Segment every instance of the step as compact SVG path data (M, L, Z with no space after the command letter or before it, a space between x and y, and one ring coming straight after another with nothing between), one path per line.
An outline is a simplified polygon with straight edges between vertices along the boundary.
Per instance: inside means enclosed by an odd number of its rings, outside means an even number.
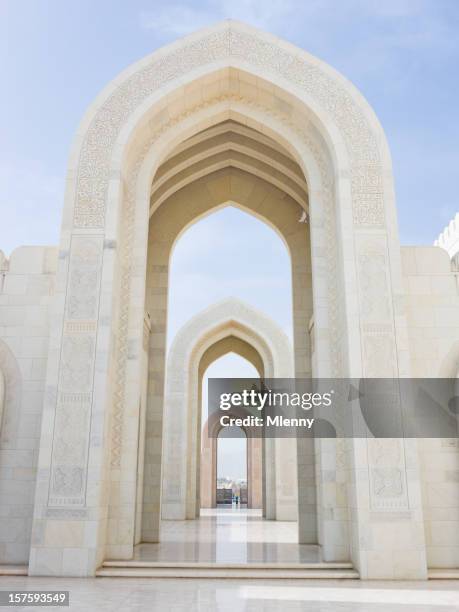
M28 565L0 565L0 576L28 576Z
M105 562L101 568L96 572L96 577L130 577L137 578L141 577L158 578L218 578L303 579L359 579L359 573L351 568L326 567L326 564L288 564L284 565L264 564L239 564L167 563L158 563L144 562L140 566L136 561L132 566L129 561L122 564L118 562Z
M296 562L292 563L286 562L249 562L245 563L196 561L169 561L127 560L106 560L103 564L104 568L124 567L147 568L185 568L212 569L217 568L245 569L249 568L254 569L336 569L353 569L352 563L348 562L306 562L302 563Z
M459 580L459 569L428 569L428 579L433 580L433 579L444 580Z

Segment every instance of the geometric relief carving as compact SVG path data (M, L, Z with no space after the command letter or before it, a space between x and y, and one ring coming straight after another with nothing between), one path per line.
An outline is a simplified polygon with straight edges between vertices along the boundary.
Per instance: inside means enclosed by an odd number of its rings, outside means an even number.
M369 163L363 164L354 164L352 173L351 182L353 193L363 193L381 195L382 189L381 169L379 164Z
M128 77L107 99L94 118L88 130L82 147L78 170L76 198L74 212L74 226L82 228L104 228L104 223L110 164L110 154L122 125L138 106L170 80L215 61L231 57L245 61L249 58L251 64L271 71L274 75L288 81L312 97L330 116L342 133L352 163L351 184L355 220L358 225L384 227L384 215L382 193L381 164L379 156L379 146L363 110L341 84L312 61L276 44L249 33L239 31L230 26L190 42L154 60Z
M325 72L305 58L300 58L270 42L259 40L251 34L232 30L230 38L230 55L243 59L250 58L250 63L265 68L269 66L271 70L276 69L278 75L296 85L309 94L331 118L341 131L351 162L351 190L354 222L357 227L385 227L385 217L381 165L378 144L362 109L348 93L332 78Z
M384 201L383 194L363 193L352 194L353 210L353 218L355 226L374 227L384 227Z
M171 119L152 134L149 140L144 146L130 174L126 192L120 247L122 265L120 275L120 306L118 328L118 341L116 349L117 359L117 367L112 417L111 464L114 468L120 465L123 426L123 413L125 406L125 376L127 341L127 333L129 321L129 292L131 257L135 211L135 197L138 173L145 156L159 136L173 126L177 127L182 119L186 119L192 112L197 112L202 105L200 102L197 106ZM276 113L276 119L285 123L287 127L294 129L313 153L320 172L323 187L322 204L325 222L325 230L328 239L326 273L328 278L329 302L329 326L335 338L337 337L337 308L333 309L332 304L338 304L336 275L337 245L335 218L332 213L334 188L331 167L327 164L323 153L310 138L308 134L292 124L291 120ZM205 101L206 108L224 101L232 101L252 107L270 115L272 110L237 94L227 93ZM331 345L331 352L333 372L337 375L341 371L337 351L339 341ZM155 266L155 271L160 272L167 271L167 266ZM177 430L181 428L181 423L177 423Z
M96 333L96 321L66 321L64 328L64 333Z
M396 351L392 307L390 295L390 281L386 237L382 235L369 237L370 236L358 236L357 253L357 266L359 293L364 377L385 377L390 378L397 375Z
M45 517L55 520L67 520L76 519L83 520L88 518L88 511L85 509L62 508L48 508L45 512Z
M384 227L385 222L384 215L384 202L382 182L381 168L379 164L369 163L364 164L356 164L352 167L351 176L351 182L353 209L353 218L355 226L378 227Z
M61 370L59 390L66 392L82 392L89 391L91 388L93 363L95 350L95 338L90 336L67 336L63 338L61 358Z
M72 406L72 405L60 406L56 416L56 430L60 433L54 442L54 460L60 465L83 465L85 460L86 452L86 437L84 434L87 428L88 422L89 404Z
M65 505L84 505L84 498L85 478L87 471L87 461L90 423L90 394L72 394L69 401L68 394L60 394L56 412L53 442L52 463L52 472L50 496L47 504L60 506Z
M83 490L83 468L78 466L59 466L54 469L53 478L53 493L64 496L72 496L81 495Z
M382 202L382 189L381 168L378 145L361 108L344 89L339 86L328 74L304 60L289 57L287 51L276 49L274 45L264 43L260 44L257 40L250 42L251 37L240 32L234 32L232 39L232 53L236 54L236 46L240 47L238 55L243 58L250 57L250 61L263 65L276 65L282 76L299 85L312 96L331 117L342 133L352 164L351 168L353 211L355 223L362 226L383 227L385 223Z
M78 181L74 213L74 226L84 228L103 228L105 220L105 205L109 176L109 163L112 148L121 127L135 108L164 84L193 69L228 56L229 52L229 30L210 33L204 40L193 41L171 53L163 55L130 76L109 97L101 108L89 127L81 153L78 170Z
M371 463L379 466L385 467L395 464L393 463L399 464L402 459L402 449L399 440L387 438L388 439L372 439L369 446L370 459Z
M196 40L188 41L171 52L163 53L126 78L109 95L96 113L86 133L79 158L73 223L76 228L104 228L112 151L121 129L140 105L167 83L193 70L230 57L246 62L249 57L250 64L270 73L273 77L289 81L293 87L311 97L328 115L341 133L351 161L351 186L355 222L362 226L384 227L383 196L379 144L366 115L361 106L342 83L322 69L317 62L252 33L247 33L229 24L223 28L205 35ZM94 305L91 299L81 300L72 296L68 303L69 314L75 318L87 318ZM82 287L91 295L91 289L100 281L87 270L86 274L78 271L71 280L71 288ZM115 406L115 425L114 464L119 463L118 448L121 438L121 411ZM340 367L341 357L338 347L332 343L332 361L334 370ZM115 403L123 405L122 380L115 394ZM117 351L124 360L124 346L123 341ZM120 223L122 229L128 213L124 210ZM339 314L333 311L331 306L330 316L336 320ZM281 114L280 100L276 114ZM124 320L126 313L122 311L120 319ZM331 183L324 190L333 190ZM335 279L331 279L331 286L336 286ZM332 223L328 222L329 230L333 229ZM118 365L121 375L124 368Z
M95 290L97 289L99 276L98 271L93 270L75 269L70 272L70 294L68 302L68 310L67 314L70 319L87 319L95 316L95 312L97 297Z
M67 319L76 320L89 320L97 318L98 298L101 270L103 247L103 236L74 236L72 240L69 271L69 281L67 295Z
M370 505L372 510L382 511L405 510L409 509L405 458L403 440L395 439L368 439L367 444L370 481Z
M383 195L379 144L365 113L345 86L308 58L252 33L246 33L230 25L177 47L174 51L161 54L125 79L110 94L98 110L86 132L79 159L73 222L76 228L104 228L112 151L119 133L129 118L146 99L166 84L193 70L230 57L258 66L265 72L269 71L274 78L279 77L290 82L292 86L310 96L323 110L341 133L351 162L351 184L354 220L359 226L384 227ZM70 286L72 294L67 303L68 315L76 319L89 319L89 313L98 309L91 298L92 290L101 281L87 269L82 269L73 275L70 269ZM114 414L112 460L114 465L119 464L119 451L122 435L122 413L124 402L124 375L126 356L126 331L122 330L117 350L117 369ZM330 327L341 326L336 300L330 300ZM121 291L129 286L129 269L130 253L122 259L125 270L121 280ZM331 345L333 370L338 370L341 362L339 342ZM326 232L330 235L332 248L335 248L334 215L327 216ZM123 208L120 227L129 236L130 229L124 227L127 216L132 215L132 205ZM330 182L324 187L326 205L333 201L334 185ZM120 324L127 328L129 315L121 299ZM333 269L329 269L330 291L336 292L337 284ZM78 299L79 287L90 296L84 300ZM276 111L276 117L283 111L280 107Z
M64 327L64 334L62 340L52 454L52 467L51 484L48 505L64 506L85 505L85 487L90 429L91 406L93 391L93 376L95 360L96 337L103 250L103 236L87 236L77 235L72 238L70 253Z
M374 494L379 497L400 497L403 493L402 471L398 468L372 468L373 488Z
M390 320L391 312L389 296L388 270L385 240L383 237L384 242L379 238L378 243L376 238L372 237L371 241L361 244L358 253L358 265L359 283L361 299L361 316L365 322L375 322L380 323Z

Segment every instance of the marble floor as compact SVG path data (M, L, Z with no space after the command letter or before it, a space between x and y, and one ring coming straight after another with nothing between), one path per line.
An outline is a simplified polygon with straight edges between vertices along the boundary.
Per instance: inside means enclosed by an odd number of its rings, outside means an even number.
M261 510L238 508L234 505L228 508L202 509L200 518L196 520L180 521L162 521L160 536L161 541L157 544L141 544L135 547L134 560L158 562L203 562L228 563L312 563L321 561L320 548L314 545L299 545L297 531L298 527L296 522L263 520Z
M0 577L0 590L68 590L70 594L70 607L61 609L82 612L96 611L101 612L139 612L149 611L168 612L221 611L225 612L286 611L304 610L311 612L459 612L459 581L401 582L369 581L330 581L326 580L304 581L225 580L126 578L105 578L87 579L20 577ZM57 611L57 607L15 607L14 610L42 610Z

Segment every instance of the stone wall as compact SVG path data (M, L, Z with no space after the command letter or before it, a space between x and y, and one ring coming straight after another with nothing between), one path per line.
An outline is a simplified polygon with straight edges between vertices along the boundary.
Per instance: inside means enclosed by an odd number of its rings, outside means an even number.
M4 388L0 426L0 563L27 563L29 558L31 529L34 503L35 485L48 348L50 296L53 292L57 258L57 248L28 246L16 249L8 260L0 251L0 367Z
M58 249L49 247L19 247L8 259L0 252L0 368L3 391L0 396L0 563L28 563L35 483L48 346L50 315L50 297L53 293ZM412 375L416 377L457 376L459 369L459 291L458 276L446 251L436 247L402 247L403 277ZM424 523L428 564L431 568L459 567L459 452L457 440L425 439L418 441L421 468Z
M457 377L459 370L459 303L458 274L452 270L452 263L446 250L436 247L402 247L402 263L406 294L406 304L412 372L413 377ZM424 523L428 567L433 568L459 568L459 452L457 439L423 439L418 441L421 471Z

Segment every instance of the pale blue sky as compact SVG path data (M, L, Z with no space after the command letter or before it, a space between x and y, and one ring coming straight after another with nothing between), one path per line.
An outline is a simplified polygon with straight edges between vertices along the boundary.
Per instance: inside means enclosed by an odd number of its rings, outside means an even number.
M171 258L170 275L168 338L170 343L179 329L190 317L216 302L231 296L237 297L269 315L292 338L292 311L290 258L284 243L275 231L259 220L235 207L228 207L215 213L188 229L177 243Z
M459 1L455 0L248 0L209 0L205 2L164 2L140 0L0 0L0 65L4 86L0 104L0 247L7 255L20 244L54 244L58 242L65 170L73 134L87 106L102 88L127 65L183 34L227 17L238 18L290 40L327 61L355 83L371 103L384 126L393 155L401 239L404 244L430 244L459 208L455 180L459 166ZM179 244L171 284L182 305L186 296L191 305L188 315L224 295L239 295L275 316L283 327L289 331L288 300L281 297L290 280L279 243L267 241L267 229L247 216L227 210L190 229ZM170 313L173 331L186 320L184 312ZM229 272L225 279L217 272L222 266ZM212 261L204 266L212 249Z
M279 35L317 55L334 66L357 85L375 109L386 131L393 155L402 243L431 243L458 208L458 197L453 183L459 167L458 143L459 139L459 2L455 0L215 0L204 2L174 2L134 0L0 0L0 67L4 85L0 105L0 206L1 210L0 247L8 254L18 244L57 242L66 162L73 134L87 106L101 89L127 65L183 34L226 17L238 18Z

